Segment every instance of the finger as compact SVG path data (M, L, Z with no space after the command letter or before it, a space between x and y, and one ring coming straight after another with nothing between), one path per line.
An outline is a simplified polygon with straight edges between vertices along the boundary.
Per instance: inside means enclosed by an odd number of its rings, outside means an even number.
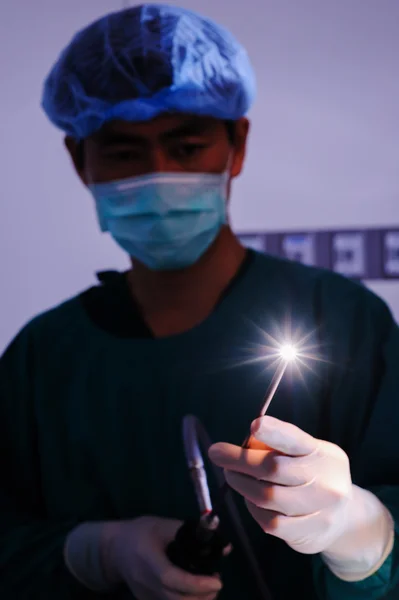
M165 592L162 596L158 596L156 600L162 599L163 600L215 600L219 593L215 593L203 595L183 595L178 593L170 592Z
M198 596L214 593L218 593L222 588L222 584L220 578L217 576L210 577L212 576L193 575L172 565L168 561L164 568L160 573L159 580L163 587L170 591L182 594Z
M169 522L170 528L166 528L167 521L157 533L158 537L158 543L154 546L154 550L149 557L150 567L154 576L155 585L159 584L168 591L177 592L188 595L201 595L220 592L222 586L221 579L217 576L210 576L194 575L173 565L167 556L166 552L167 546L174 536L181 525L180 521L171 521ZM154 584L150 587L154 590Z
M160 587L157 589L149 590L146 586L136 583L131 588L132 593L137 600L182 600L184 597L184 600L213 600L218 597L219 592L209 594L209 593L193 595L183 594Z
M258 419L253 422L251 428L251 432L257 440L267 445L277 451L290 456L302 456L307 455L315 451L318 445L318 440L292 424L282 421L270 416L266 416Z
M265 471L274 471L274 461L276 454L268 451L255 449L244 449L238 446L226 443L216 443L210 447L208 454L211 461L216 465L222 468L232 470L243 473L260 475Z
M294 516L305 515L316 510L314 498L315 494L314 486L312 483L302 486L281 486L257 480L251 477L230 471L225 471L226 480L230 486L247 500L261 509L273 511L289 516ZM318 509L325 508L322 504ZM319 500L324 503L324 497Z
M279 538L284 539L284 533L282 530L282 520L283 516L279 513L275 511L269 510L265 510L260 508L251 502L247 500L245 501L247 508L251 515L254 519L260 526L264 532Z
M304 554L315 554L322 551L324 539L320 534L320 530L329 530L331 515L328 510L321 513L314 513L304 516L290 517L271 511L264 510L247 501L246 504L249 511L252 516L266 533L283 540L292 548L297 551Z
M218 466L225 469L239 473L248 475L256 479L287 486L292 485L301 485L306 483L312 478L312 474L311 464L307 457L293 457L282 455L273 451L253 450L244 450L237 446L223 443L219 443L212 446L209 451L209 455L212 461Z
M132 593L134 597L138 600L159 600L160 596L158 591L158 593L149 589L141 584L136 583L130 586L129 586Z
M230 555L233 550L233 548L232 544L230 544L224 548L222 553L223 557L226 557Z
M247 442L246 448L247 448L266 451L272 451L274 450L262 442L259 441L252 435L251 434Z

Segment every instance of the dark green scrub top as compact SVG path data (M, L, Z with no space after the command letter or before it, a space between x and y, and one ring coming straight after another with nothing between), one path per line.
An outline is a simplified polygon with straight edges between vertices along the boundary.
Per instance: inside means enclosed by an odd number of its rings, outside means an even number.
M258 410L274 369L255 360L269 343L266 333L280 341L289 328L307 338L312 354L323 360L308 359L300 373L286 373L268 414L294 424L314 436L340 445L350 456L353 482L378 494L399 524L399 330L385 304L367 289L338 275L249 251L247 260L211 315L202 324L183 334L154 340L133 303L123 273L103 278L104 282L31 321L12 342L0 361L0 594L1 600L72 600L96 598L132 598L126 590L107 596L86 590L66 571L62 551L66 535L75 525L88 520L129 519L145 514L183 519L198 514L195 498L184 458L181 431L182 418L187 414L197 415L213 440L241 444ZM392 591L399 574L398 544L379 572L360 583L344 583L332 575L318 556L303 556L289 549L283 541L264 534L237 499L245 526L275 600L303 599L360 600L399 597L399 591ZM239 543L226 563L221 600L257 599Z

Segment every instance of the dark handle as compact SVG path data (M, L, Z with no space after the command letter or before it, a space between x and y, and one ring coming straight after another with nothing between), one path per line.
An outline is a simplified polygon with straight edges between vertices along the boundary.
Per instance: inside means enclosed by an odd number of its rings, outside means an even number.
M199 521L186 521L178 531L175 540L170 543L166 552L169 559L174 565L193 574L200 575L207 575L211 576L220 573L224 556L224 549L229 545L219 528L211 532L205 532L210 535L199 535Z

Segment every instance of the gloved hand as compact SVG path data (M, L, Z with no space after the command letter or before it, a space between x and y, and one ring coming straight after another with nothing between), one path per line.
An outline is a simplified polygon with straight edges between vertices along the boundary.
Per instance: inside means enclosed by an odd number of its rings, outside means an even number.
M342 449L332 443L316 439L291 424L267 416L254 421L251 431L257 443L247 450L229 444L219 443L210 447L209 456L216 465L225 469L225 474L228 484L244 497L249 511L265 532L285 540L288 545L300 553L309 554L324 553L326 561L335 573L343 578L364 578L372 569L377 570L390 552L393 542L393 522L389 512L373 494L352 484L348 457Z
M211 577L192 575L172 565L166 557L165 550L174 537L182 523L178 521L155 517L146 516L128 521L83 524L71 533L67 541L65 550L66 562L70 570L80 581L93 589L107 591L123 582L127 585L137 600L178 600L182 598L186 600L214 600L223 586L218 576ZM95 555L99 561L95 566Z

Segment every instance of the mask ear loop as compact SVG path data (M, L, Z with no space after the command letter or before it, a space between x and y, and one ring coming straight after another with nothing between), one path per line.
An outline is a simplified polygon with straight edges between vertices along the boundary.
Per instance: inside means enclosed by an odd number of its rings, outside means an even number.
M234 156L234 151L232 150L229 154L225 170L224 170L222 179L221 184L223 200L224 200L224 224L228 224L229 221L228 216L227 205L229 197L229 187L231 176L231 170L233 162Z
M231 169L233 164L234 156L234 152L232 149L229 154L225 169L224 174L228 176L231 174Z

